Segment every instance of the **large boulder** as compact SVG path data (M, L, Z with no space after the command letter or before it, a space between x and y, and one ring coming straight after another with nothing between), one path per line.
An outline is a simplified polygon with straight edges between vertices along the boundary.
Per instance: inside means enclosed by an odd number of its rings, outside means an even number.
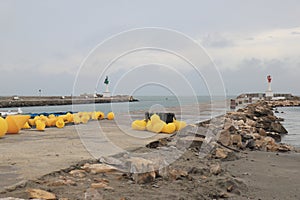
M272 122L270 125L270 129L269 129L270 131L282 134L287 134L288 132L282 125L281 123L277 122Z
M224 145L227 146L231 145L231 135L229 130L225 130L221 131L219 136L218 141L219 142Z

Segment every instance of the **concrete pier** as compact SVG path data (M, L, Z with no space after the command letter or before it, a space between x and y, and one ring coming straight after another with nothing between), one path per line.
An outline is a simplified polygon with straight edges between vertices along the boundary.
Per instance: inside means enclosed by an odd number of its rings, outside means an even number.
M4 97L0 97L0 108L17 107L42 106L51 106L62 105L83 104L91 104L118 102L131 102L138 101L138 100L128 95L117 95L119 96L104 97L100 97L80 96L16 96Z

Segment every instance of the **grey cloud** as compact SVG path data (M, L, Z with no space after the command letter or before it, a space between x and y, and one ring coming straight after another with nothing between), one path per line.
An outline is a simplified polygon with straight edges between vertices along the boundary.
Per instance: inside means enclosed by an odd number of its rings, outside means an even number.
M201 43L206 47L212 47L221 48L230 46L234 46L234 42L233 41L226 38L220 34L218 33L214 33L212 34L208 34L202 38Z
M71 71L75 73L75 67L80 65L81 61L95 45L116 33L133 28L154 26L159 27L165 27L180 31L195 38L208 33L203 39L203 45L214 48L222 48L235 45L235 39L227 38L224 33L232 32L239 34L247 33L247 31L262 32L277 29L281 29L299 26L300 13L299 9L300 1L292 0L287 3L279 0L253 1L245 2L235 0L223 1L175 1L168 0L162 1L138 1L140 0L107 2L101 1L48 1L44 2L31 0L25 1L11 1L1 0L0 5L0 67L1 71L0 78L4 83L10 83L0 89L0 94L13 94L18 93L35 94L36 87L41 87L50 94L69 94L73 84L74 74L65 73ZM290 83L299 71L299 65L294 64L289 61L279 60L268 61L256 58L250 58L240 63L237 70L223 71L225 80L231 91L237 93L245 89L254 91L259 90L264 81L265 74L269 72L277 75L281 75L286 79L278 88L287 88L296 91L298 87ZM55 74L50 73L46 70L52 70L52 66L63 70ZM197 79L191 74L186 76L197 85ZM284 67L294 65L293 70ZM294 36L300 32L292 32ZM248 81L244 83L241 77ZM200 92L205 90L200 88Z
M300 32L296 31L291 32L292 35L300 35Z

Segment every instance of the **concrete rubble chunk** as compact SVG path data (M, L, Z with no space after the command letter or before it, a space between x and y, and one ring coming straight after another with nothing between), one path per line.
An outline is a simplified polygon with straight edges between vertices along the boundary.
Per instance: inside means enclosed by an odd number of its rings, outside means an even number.
M69 174L75 177L77 177L82 178L86 176L85 171L83 170L73 170L69 172Z
M291 146L287 145L280 145L278 149L278 151L283 152L287 152L293 150L293 148Z
M91 188L97 189L102 188L108 190L113 190L113 188L107 185L109 184L104 182L100 182L98 183L93 183L91 184Z
M210 167L210 173L214 175L218 175L219 174L222 172L221 165L218 163L214 164L213 163Z
M87 163L81 168L87 172L89 172L93 174L104 173L112 172L117 171L117 168L113 166L105 164L91 164Z
M263 136L267 136L267 133L264 129L260 128L259 129L259 135Z
M282 125L281 123L277 122L272 122L270 126L270 131L282 134L287 134L288 132Z
M227 146L231 145L231 135L229 131L228 130L224 130L222 131L221 131L219 135L218 142L222 143L223 145Z
M254 120L247 118L246 123L247 125L251 127L255 127L256 126L256 122Z
M243 146L242 141L242 136L237 134L233 134L235 135L231 135L231 140L232 144L238 146L240 148Z
M127 160L132 179L137 183L142 184L149 183L154 181L156 177L156 173L154 167L154 163L150 160L145 159L145 158L136 157L132 157Z
M252 134L252 135L254 139L255 140L259 140L263 137L260 135L261 134L256 133Z
M28 189L27 191L29 195L30 198L33 199L41 199L50 200L54 200L56 199L56 195L52 193L48 192L44 190L38 189Z
M87 200L103 200L103 195L101 195L97 189L93 188L88 188L85 193L84 195L84 199Z
M175 180L179 179L181 177L186 177L188 176L188 172L184 170L178 169L171 169L170 171L169 169L169 174L172 179Z
M130 172L133 173L143 173L151 171L154 171L154 164L151 160L143 159L145 158L136 157L132 157L127 160L127 161L129 164L130 168Z
M275 141L272 137L268 137L268 136L264 138L264 141L266 145L275 145Z
M156 177L156 173L153 171L149 172L143 173L135 173L131 175L131 176L133 180L134 181L139 184L143 184L150 183L154 181Z
M216 158L221 159L223 159L227 158L228 154L224 149L220 148L216 148L216 153L215 154Z
M50 186L54 186L54 187L66 185L76 185L76 182L72 180L68 179L64 180L59 180L52 182L51 182L46 185Z

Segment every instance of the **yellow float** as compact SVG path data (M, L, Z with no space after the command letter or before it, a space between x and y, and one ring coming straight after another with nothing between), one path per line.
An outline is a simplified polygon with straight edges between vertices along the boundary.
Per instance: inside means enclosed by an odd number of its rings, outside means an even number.
M156 114L153 114L150 118L151 122L153 123L157 123L161 121L160 117Z
M50 119L55 118L57 117L53 114L50 114L48 117Z
M98 112L92 112L91 115L91 119L94 120L98 120L98 119L100 115L100 113Z
M31 127L28 122L28 120L23 127L23 129L30 129Z
M114 118L114 113L113 112L109 112L107 115L107 119L109 120L113 120Z
M187 126L186 122L182 121L178 121L174 119L173 123L175 123L176 127L176 131L178 131L186 127Z
M166 123L162 121L158 115L155 114L151 116L147 123L146 128L149 131L157 133L161 132L164 127L166 124Z
M31 117L28 115L11 115L7 116L5 120L6 120L8 127L7 133L10 134L18 134L21 128L23 128L25 124L28 120Z
M47 127L50 127L55 126L57 119L56 117L52 118L49 118L47 119L45 124L46 124Z
M152 130L151 131L155 133L160 133L163 129L166 124L165 122L160 120L161 121L159 121L155 123L152 122Z
M146 128L147 122L144 120L136 120L132 122L132 129L137 130L142 130L140 131L146 130Z
M28 119L28 122L30 126L35 126L35 120L33 119Z
M98 119L101 120L105 118L105 114L104 113L99 111L99 113L98 111L99 115Z
M146 130L151 131L152 129L152 122L149 120L148 119L146 126Z
M63 128L65 126L65 122L64 121L62 118L59 118L56 122L56 127L59 128Z
M83 114L81 117L81 122L85 124L90 120L90 115L86 113L87 114Z
M40 131L44 131L46 126L46 124L44 123L45 122L40 119L39 119L35 121L36 127L36 129Z
M145 130L156 133L163 133L170 134L174 133L174 132L182 129L187 126L186 122L173 119L173 122L166 124L166 122L160 119L159 115L155 114L154 113L146 123L146 120L137 120L133 121L131 125L132 129L137 130Z
M72 123L73 121L73 114L69 113L66 114L66 119L67 123Z
M2 137L7 133L8 127L7 121L1 117L0 118L0 139Z
M81 123L81 119L79 115L78 114L74 114L73 116L73 120L74 124L80 124Z
M169 123L167 124L163 127L163 128L161 132L164 133L171 134L176 131L176 125L173 123Z

